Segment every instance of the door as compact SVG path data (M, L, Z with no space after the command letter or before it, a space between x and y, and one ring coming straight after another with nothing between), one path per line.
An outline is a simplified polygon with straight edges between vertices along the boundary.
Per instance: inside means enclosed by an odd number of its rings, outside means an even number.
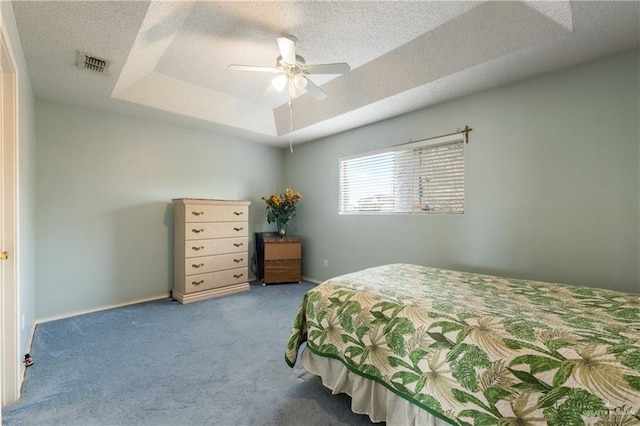
M19 399L21 366L19 358L17 259L17 167L16 163L17 131L17 82L15 62L3 19L0 26L0 197L0 333L0 394L2 407Z

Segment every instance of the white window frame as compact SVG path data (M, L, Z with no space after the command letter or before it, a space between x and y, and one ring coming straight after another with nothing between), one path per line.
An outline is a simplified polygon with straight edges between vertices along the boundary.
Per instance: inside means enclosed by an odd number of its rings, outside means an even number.
M339 158L339 214L359 215L436 214L464 214L464 154L465 136L462 132L449 135L443 136ZM430 186L425 182L433 182Z

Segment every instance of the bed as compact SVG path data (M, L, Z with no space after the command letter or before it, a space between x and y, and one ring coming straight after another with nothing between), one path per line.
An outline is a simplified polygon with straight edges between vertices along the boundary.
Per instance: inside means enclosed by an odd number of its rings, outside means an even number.
M287 364L293 368L299 355L304 368L321 377L326 387L352 395L352 411L369 415L373 422L387 421L389 425L430 424L490 425L494 424L613 425L640 424L640 296L608 290L505 278L404 264L392 264L368 269L328 280L306 293L295 318L285 357Z

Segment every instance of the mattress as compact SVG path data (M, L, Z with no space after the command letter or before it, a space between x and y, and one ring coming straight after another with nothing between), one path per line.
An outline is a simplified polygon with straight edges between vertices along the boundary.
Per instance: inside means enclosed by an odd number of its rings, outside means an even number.
M607 290L497 277L403 264L394 264L369 269L329 280L306 293L295 318L284 359L293 367L302 342L315 359L328 360L350 374L350 383L360 379L360 384L349 390L341 385L338 390L352 394L363 386L361 378L443 422L462 425L485 424L638 424L640 405L640 296ZM383 416L372 413L381 402L353 410L365 412L375 421L389 420L388 412L394 411L394 401ZM408 411L403 421L393 414L391 421L400 424L425 424ZM326 370L303 360L307 368L329 380Z

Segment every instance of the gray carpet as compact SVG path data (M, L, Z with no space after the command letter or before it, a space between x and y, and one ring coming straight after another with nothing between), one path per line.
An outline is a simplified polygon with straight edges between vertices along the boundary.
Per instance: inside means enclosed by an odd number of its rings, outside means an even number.
M310 283L263 286L253 282L249 292L183 305L169 299L129 306L41 324L36 329L32 349L34 364L28 368L20 401L2 409L3 424L89 425L362 425L371 424L367 416L351 413L349 396L331 394L316 377L308 373L298 364L293 370L284 363L284 351L295 314L305 292L314 286Z

